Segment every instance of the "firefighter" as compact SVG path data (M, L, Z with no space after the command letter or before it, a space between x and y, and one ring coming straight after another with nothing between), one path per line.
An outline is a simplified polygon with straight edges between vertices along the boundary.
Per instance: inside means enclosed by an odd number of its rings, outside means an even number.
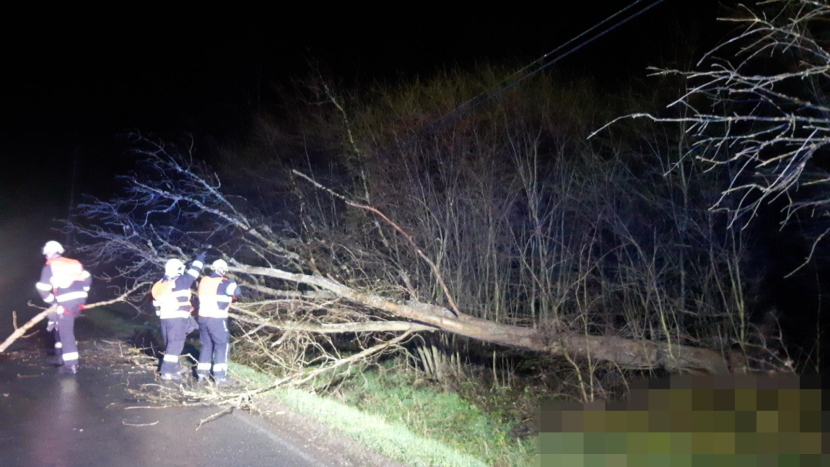
M199 381L206 381L210 373L212 360L213 377L216 384L226 384L231 381L227 378L227 362L229 346L228 315L228 308L237 295L238 291L238 285L234 280L227 277L228 264L220 259L213 262L211 266L213 271L211 275L203 278L200 282L198 290L199 306L199 320L200 338L202 346L197 371L197 377Z
M180 372L179 357L183 350L187 334L192 331L190 324L193 320L191 316L191 287L201 273L206 253L200 253L185 274L185 266L183 262L177 259L169 259L165 266L165 277L155 284L152 289L153 304L157 315L161 320L161 329L166 347L160 371L162 380L169 381L181 381L183 378Z
M56 305L56 313L49 315L47 330L55 330L55 337L56 361L60 366L58 370L59 374L77 374L79 357L74 331L74 322L85 305L92 281L90 273L84 269L79 261L62 256L64 249L61 244L55 241L49 241L44 245L42 252L46 259L41 275L36 287L42 299L49 305Z

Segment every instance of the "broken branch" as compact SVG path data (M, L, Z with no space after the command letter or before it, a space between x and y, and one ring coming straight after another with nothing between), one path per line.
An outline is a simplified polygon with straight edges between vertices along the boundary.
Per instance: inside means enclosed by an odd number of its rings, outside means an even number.
M55 313L57 309L57 305L53 305L36 315L21 327L11 334L0 346L0 353L4 352L11 344L26 333L26 331L44 319L49 313ZM100 302L84 306L84 309L89 309L109 305L126 300L127 297L149 283L143 282L138 284L120 296L114 299Z

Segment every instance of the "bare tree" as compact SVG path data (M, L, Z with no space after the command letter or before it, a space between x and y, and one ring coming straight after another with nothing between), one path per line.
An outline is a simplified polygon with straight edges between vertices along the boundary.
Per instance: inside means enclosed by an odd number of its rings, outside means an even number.
M825 90L830 78L830 53L824 28L830 12L827 2L808 0L768 0L751 8L741 5L738 16L722 20L736 23L740 28L735 35L704 55L693 71L655 70L655 75L680 77L686 81L687 91L667 107L676 111L675 117L638 112L621 118L644 117L658 122L681 123L695 141L684 157L693 157L708 165L710 170L723 170L729 174L730 182L711 209L728 211L730 227L738 223L746 226L764 204L783 201L785 214L782 227L803 211L811 217L828 215L828 200L826 188L830 178L816 163L830 145L830 108ZM812 248L829 232L829 228L818 236Z

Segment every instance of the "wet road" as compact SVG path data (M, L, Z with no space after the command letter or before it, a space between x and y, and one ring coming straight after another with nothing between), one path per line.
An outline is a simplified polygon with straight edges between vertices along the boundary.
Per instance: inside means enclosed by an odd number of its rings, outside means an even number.
M175 408L124 410L130 406L145 406L153 404L135 401L125 388L128 383L132 388L143 382L152 382L152 375L112 370L91 359L75 377L57 376L53 367L44 364L42 351L25 350L12 354L0 355L0 466L119 466L123 465L154 466L308 466L326 464L278 435L266 421L238 411L205 424L196 432L199 421L219 412L216 407Z

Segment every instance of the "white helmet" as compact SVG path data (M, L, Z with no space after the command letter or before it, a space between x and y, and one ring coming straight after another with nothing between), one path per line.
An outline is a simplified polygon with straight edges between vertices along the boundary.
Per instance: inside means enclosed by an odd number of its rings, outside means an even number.
M169 277L175 277L183 274L185 267L184 263L178 259L173 258L167 261L165 265L165 275Z
M228 265L227 262L221 259L218 259L213 262L211 266L214 271L222 275L226 274L228 269Z
M57 254L64 254L64 249L61 244L56 241L49 241L43 246L42 253L47 256Z

